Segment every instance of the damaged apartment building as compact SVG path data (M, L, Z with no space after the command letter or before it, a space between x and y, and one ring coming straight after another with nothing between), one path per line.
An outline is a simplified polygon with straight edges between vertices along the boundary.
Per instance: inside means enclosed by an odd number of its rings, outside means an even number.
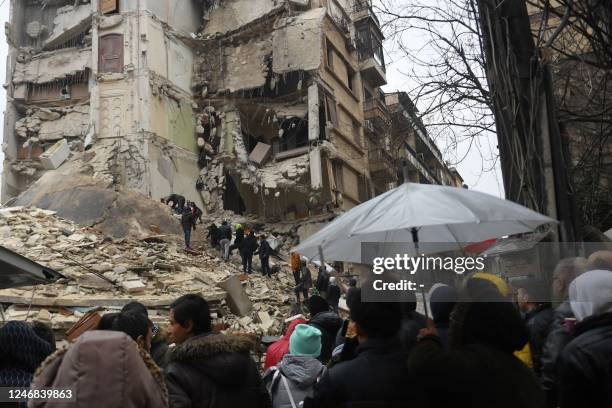
M182 194L210 213L224 210L271 219L292 220L350 208L397 185L402 176L401 163L408 165L411 181L462 186L462 180L456 170L448 167L418 118L416 108L404 92L385 94L380 87L386 84L383 35L369 1L340 0L11 0L11 18L6 30L10 46L7 81L8 106L5 113L2 203L18 195L33 197L39 192L27 192L43 176L57 184L46 182L47 196L35 203L42 207L60 190L97 187L130 189L156 200L171 193ZM70 169L53 175L78 157L89 179L69 184L76 176Z

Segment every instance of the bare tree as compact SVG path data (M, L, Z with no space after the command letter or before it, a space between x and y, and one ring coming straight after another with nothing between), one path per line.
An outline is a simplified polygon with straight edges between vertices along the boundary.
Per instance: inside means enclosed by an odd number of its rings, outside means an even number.
M449 149L456 149L461 144L468 145L467 151L481 148L480 136L489 137L495 130L492 100L487 81L480 31L477 18L477 8L473 0L432 0L425 2L418 0L378 0L373 3L383 22L382 27L387 37L387 43L391 56L406 62L400 70L415 86L408 92L420 109L420 115L435 140L444 139ZM483 157L483 170L488 170L495 165L496 155L492 157L488 147L480 153ZM456 162L461 162L466 155L457 158Z

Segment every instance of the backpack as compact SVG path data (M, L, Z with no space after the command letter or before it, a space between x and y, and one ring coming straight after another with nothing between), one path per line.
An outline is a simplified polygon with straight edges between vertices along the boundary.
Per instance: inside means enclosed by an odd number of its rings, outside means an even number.
M273 400L273 389L277 386L283 386L289 398L292 408L299 408L303 407L303 400L299 401L296 401L291 391L291 388L286 377L284 376L276 366L268 368L269 372L268 375L272 374L272 379L268 388L268 392ZM320 382L319 381L325 373L327 368L323 366L321 371L318 376L316 382ZM283 384L279 385L279 382Z

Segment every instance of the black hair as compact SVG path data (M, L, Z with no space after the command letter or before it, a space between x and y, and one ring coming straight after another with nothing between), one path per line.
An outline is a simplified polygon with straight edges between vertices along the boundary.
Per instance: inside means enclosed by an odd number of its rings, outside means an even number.
M319 313L329 311L329 304L325 299L317 295L309 297L306 301L306 306L311 316L313 317Z
M134 301L127 303L121 310L121 312L128 312L139 313L143 314L148 317L148 312L145 306L141 303L136 301Z
M173 312L175 321L179 323L182 327L186 327L190 319L193 323L192 332L195 335L211 332L211 322L210 311L208 303L203 297L197 294L187 294L174 301L170 306L171 311Z
M100 320L97 327L97 330L112 330L112 327L114 320L119 313L108 313L104 315L103 315Z
M350 318L358 325L360 330L369 338L391 338L397 335L400 328L401 322L402 312L400 304L396 302L361 302L361 289L358 288L351 300L349 307L350 311Z
M349 286L352 287L356 287L357 285L357 280L354 278L350 278L349 281Z
M141 313L127 311L125 312L118 313L113 320L110 330L122 332L126 334L136 341L141 336L146 337L150 327L150 322L148 318Z
M57 349L56 348L56 342L54 333L52 329L47 325L43 323L39 322L32 323L32 328L36 335L46 341L51 345L53 350Z

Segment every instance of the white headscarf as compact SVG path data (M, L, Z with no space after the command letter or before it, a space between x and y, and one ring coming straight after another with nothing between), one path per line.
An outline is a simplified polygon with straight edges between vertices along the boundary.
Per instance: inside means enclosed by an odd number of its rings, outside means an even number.
M612 272L605 270L591 270L579 276L570 284L569 291L569 298L571 308L578 321L583 320L588 317L605 313L612 312Z

